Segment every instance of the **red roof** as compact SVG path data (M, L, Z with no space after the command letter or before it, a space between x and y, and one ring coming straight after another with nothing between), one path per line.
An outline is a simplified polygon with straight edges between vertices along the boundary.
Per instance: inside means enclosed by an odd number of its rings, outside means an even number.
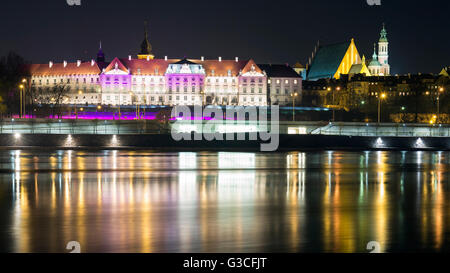
M48 76L71 75L97 75L101 73L101 70L98 65L95 61L93 67L90 62L82 62L78 67L78 63L67 63L67 67L64 67L64 63L54 63L51 68L49 64L32 64L29 68L31 75L36 76Z
M115 68L115 63L118 62L119 69L124 70L128 69L132 75L137 75L140 73L142 75L164 75L169 65L180 61L181 59L155 59L151 60L141 59L134 59L130 60L124 58L120 59L116 58L106 67L106 72ZM77 63L68 63L65 68L63 63L54 63L50 69L49 64L34 64L29 66L30 73L35 76L66 75L99 75L102 71L102 67L105 67L105 64L99 64L95 62L92 67L91 62L84 62L77 66ZM230 60L208 60L202 61L198 59L189 59L189 61L202 65L204 68L207 76L212 76L214 70L214 76L227 76L230 70L232 76L238 76L241 71L244 72L250 71L252 65L254 65L257 72L263 73L253 60L244 60L240 61Z
M166 61L163 59L155 59L151 60L141 59L132 59L131 61L128 59L119 59L129 70L133 75L138 75L140 70L140 75L164 75L169 65L170 64L179 61L173 59Z

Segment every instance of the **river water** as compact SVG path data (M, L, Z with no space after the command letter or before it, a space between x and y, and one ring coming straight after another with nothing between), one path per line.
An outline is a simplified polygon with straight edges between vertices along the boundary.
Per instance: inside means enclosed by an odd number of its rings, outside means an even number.
M367 253L367 243L374 241L379 244L381 252L437 252L450 251L450 152L345 152L337 151L277 153L270 154L221 152L169 153L146 151L23 151L0 151L0 252L68 252L65 247L70 240L80 242L81 252L159 253L188 252L210 253L233 252Z

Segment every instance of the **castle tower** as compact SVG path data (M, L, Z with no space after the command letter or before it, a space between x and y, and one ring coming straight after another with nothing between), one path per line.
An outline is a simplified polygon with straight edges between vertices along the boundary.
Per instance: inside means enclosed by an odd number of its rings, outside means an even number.
M381 69L381 73L379 74L382 74L386 76L390 75L390 66L388 61L389 57L389 43L387 37L387 32L385 28L385 25L383 23L383 28L380 34L380 39L378 45L379 49L378 60L382 67Z
M154 59L154 55L152 53L152 48L150 42L149 44L148 35L148 30L147 21L145 21L144 32L145 33L144 36L145 36L143 41L141 45L141 50L139 54L138 55L138 59Z

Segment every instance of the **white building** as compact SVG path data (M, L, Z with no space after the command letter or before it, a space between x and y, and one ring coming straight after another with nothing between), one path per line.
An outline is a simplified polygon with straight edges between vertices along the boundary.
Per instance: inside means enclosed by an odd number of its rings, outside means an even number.
M236 58L232 60L225 60L220 57L214 60L196 59L154 59L146 33L138 58L116 58L107 64L101 46L96 60L88 62L79 61L72 63L65 62L61 63L35 64L30 66L30 70L32 87L37 90L36 103L52 103L57 99L55 93L48 90L65 87L68 91L60 101L62 104L79 105L141 105L231 105L254 106L267 106L269 100L274 104L287 104L291 99L291 94L301 92L301 78L292 68L285 66L280 70L280 66L258 65L252 60L240 60Z

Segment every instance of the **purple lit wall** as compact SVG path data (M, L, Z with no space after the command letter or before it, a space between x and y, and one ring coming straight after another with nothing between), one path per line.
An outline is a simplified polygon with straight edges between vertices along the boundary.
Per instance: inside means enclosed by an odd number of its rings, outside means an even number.
M199 93L204 87L205 75L201 74L166 74L166 78L167 90L172 90L172 93L181 93L185 93L183 88L188 87L188 93L192 94L194 89L195 93ZM179 88L178 92L177 91L177 87Z

